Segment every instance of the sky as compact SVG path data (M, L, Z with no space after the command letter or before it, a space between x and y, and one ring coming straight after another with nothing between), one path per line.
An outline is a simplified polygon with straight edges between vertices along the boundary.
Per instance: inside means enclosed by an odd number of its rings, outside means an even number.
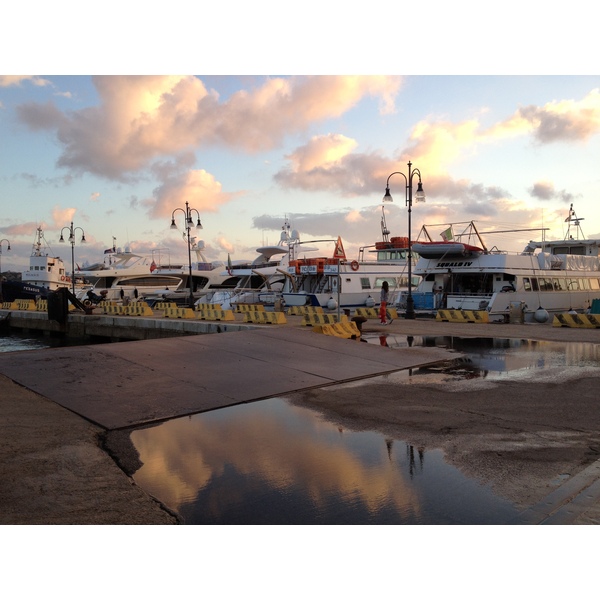
M204 241L207 260L241 260L255 257L257 246L277 243L286 217L304 240L341 237L348 257L357 257L359 247L379 240L383 196L390 173L408 174L408 161L420 172L427 203L412 205L412 239L416 239L423 224L436 240L446 223L474 221L479 231L544 228L547 239L563 238L571 202L587 237L600 236L600 216L595 206L600 196L600 75L558 74L540 63L538 74L513 71L484 73L444 72L448 65L426 63L402 70L402 61L369 65L379 74L356 75L342 62L336 71L318 59L298 64L291 59L288 74L281 74L281 60L273 61L273 71L248 65L235 71L236 59L220 66L201 59L187 75L158 75L180 66L156 63L160 71L148 71L148 63L122 64L118 57L102 67L104 58L73 63L73 43L44 61L39 55L0 70L0 238L10 241L2 244L3 269L21 270L27 266L37 226L42 227L53 254L69 258L71 249L57 241L72 221L77 230L75 253L79 265L96 262L116 239L116 246L144 254L165 247L173 258L186 259L187 247L183 234L183 210L187 201L204 226L191 234ZM399 174L389 178L394 203L384 205L386 221L392 236L407 236L406 180ZM539 231L485 236L487 246L516 251L543 234ZM368 72L367 63L358 61L359 72ZM169 229L173 215L180 231ZM83 229L87 244L78 242Z
M70 247L57 243L62 230L71 224L84 230L87 243L75 245L76 263L96 262L113 242L141 253L168 246L173 257L187 257L182 233L169 230L173 210L189 205L199 212L208 260L254 258L258 245L276 243L286 216L304 239L341 236L348 256L379 239L383 194L390 173L406 172L409 160L421 175L427 203L412 205L413 238L423 225L474 220L481 231L548 227L547 238L562 238L571 201L587 237L599 236L600 73L597 64L597 24L587 11L551 3L506 1L492 5L473 0L357 3L307 0L300 4L277 1L206 3L107 0L83 11L81 1L54 1L4 4L0 45L0 230L2 256L2 270L27 268L36 228L41 225L54 253L70 263ZM402 175L389 179L394 203L384 206L390 235L405 236L408 228ZM519 251L540 232L486 236L487 245ZM451 578L463 572L464 553L445 553L435 566ZM459 533L489 546L474 571L489 574L491 545L472 528ZM385 571L395 576L395 568L381 569L381 560L397 560L397 553L375 553L378 577L368 579L371 594ZM514 544L527 530L510 530L512 549L527 548L521 564L531 572L530 544ZM356 544L336 544L336 556L348 547L354 565ZM415 549L427 532L416 530L408 545ZM429 577L433 539L422 567ZM213 553L220 541L215 535L206 547ZM556 556L544 553L540 547L544 568ZM473 597L481 595L478 580L473 577ZM238 538L224 550L246 547ZM135 551L156 549L155 539ZM52 565L50 551L38 565ZM180 230L184 221L179 210L175 216ZM446 227L432 226L434 238ZM571 551L572 561L588 557ZM288 547L281 557L291 566ZM330 579L339 594L340 579ZM247 547L255 549L254 531ZM169 578L169 594L177 582ZM89 549L81 558L89 564Z

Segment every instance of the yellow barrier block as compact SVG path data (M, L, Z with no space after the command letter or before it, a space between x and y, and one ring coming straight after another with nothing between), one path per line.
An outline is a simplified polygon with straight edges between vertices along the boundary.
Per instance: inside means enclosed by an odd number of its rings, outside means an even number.
M45 299L41 299L37 301L36 302L36 311L47 312L48 307L47 306L47 300Z
M254 312L265 312L265 309L264 305L237 304L235 306L235 312L239 313Z
M156 310L165 310L169 308L177 308L177 307L176 303L172 302L164 302L160 301L153 305Z
M170 318L174 318L195 319L196 315L193 309L189 308L172 308L170 307L165 309L164 313L164 317Z
M355 312L355 315L369 319L379 318L379 308L371 307L372 308L362 307L358 307ZM386 311L387 317L393 319L397 319L398 317L397 309L388 307Z
M306 326L323 325L333 324L338 322L337 314L324 314L314 313L312 314L307 314L303 316L302 325ZM348 317L344 314L342 314L339 322L348 321Z
M291 306L288 310L288 315L296 315L303 316L309 314L321 314L324 312L322 307L318 306Z
M592 315L564 313L559 313L554 316L553 323L553 327L562 327L585 328L600 328L600 315Z
M441 309L437 311L436 318L437 321L455 322L459 322L463 323L467 322L472 323L489 323L489 315L487 311L456 310L452 309Z
M136 303L121 308L125 309L124 314L135 316L155 316L151 308L144 302Z
M244 312L244 322L258 323L263 324L285 324L287 321L284 312L253 311Z
M36 304L35 300L31 299L17 299L16 302L17 306L17 310L30 310L35 311L36 309Z
M217 304L209 303L199 303L195 305L195 309L198 311L203 310L221 310L221 305Z
M214 309L203 309L198 311L198 319L204 320L225 321L234 321L235 317L232 310Z
M361 336L354 322L339 322L339 323L319 325L313 326L313 331L324 334L345 339L356 339Z
M2 309L5 310L16 310L17 308L17 304L14 300L13 302L3 302L2 305Z

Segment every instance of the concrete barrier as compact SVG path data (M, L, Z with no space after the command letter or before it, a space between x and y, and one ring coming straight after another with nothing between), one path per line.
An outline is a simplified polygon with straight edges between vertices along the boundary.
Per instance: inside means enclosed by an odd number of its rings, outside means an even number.
M17 310L30 310L35 311L36 309L36 301L32 299L18 299L16 300L15 301L17 306Z
M361 335L355 323L346 321L332 324L318 325L313 326L313 331L327 335L347 339L358 339Z
M199 303L195 305L195 309L198 311L205 310L221 310L221 305L217 304L209 303Z
M250 311L244 312L244 322L263 324L284 324L287 322L284 312L272 312L262 311Z
M177 308L169 307L164 310L164 317L168 318L187 319L195 319L196 315L194 310L190 308Z
M553 327L592 328L600 328L600 315L585 314L560 313L555 315L552 323Z
M379 318L379 308L374 308L360 307L355 310L355 316L364 317L368 319L372 319ZM386 311L388 318L394 319L398 319L398 314L396 309L388 307Z
M340 317L339 321L338 320L337 314L324 314L314 313L312 314L307 314L303 316L302 325L306 326L325 325L336 324L334 323L348 321L348 317L344 314Z
M154 304L154 309L161 311L163 311L169 308L177 308L177 304L173 302L165 302L161 301Z
M324 312L322 307L318 306L291 306L288 310L288 315L292 315L303 316L309 314L321 314Z
M437 321L455 322L462 323L489 323L489 315L487 311L458 310L452 309L441 309L437 311L436 318Z
M232 310L214 309L202 309L197 311L198 315L198 319L204 320L219 321L235 321L235 316Z
M261 312L265 311L265 307L262 305L239 304L238 304L237 304L234 309L236 313L257 312Z

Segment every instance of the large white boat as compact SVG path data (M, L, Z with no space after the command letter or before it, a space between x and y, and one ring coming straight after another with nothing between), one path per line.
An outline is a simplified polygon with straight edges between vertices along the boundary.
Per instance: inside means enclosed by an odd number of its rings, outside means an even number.
M440 309L457 309L489 312L489 320L503 321L520 312L526 322L546 322L552 313L575 311L583 312L589 309L594 299L600 298L600 239L585 239L578 219L571 205L567 219L568 229L564 240L531 241L520 254L500 250L495 246L489 250L474 223L462 224L463 231L457 235L453 232L459 224L443 225L445 241L433 241L425 225L421 231L425 241L415 242L413 247L421 256L413 271L423 279L412 293L416 312L434 312ZM405 306L406 294L399 301L399 308Z
M114 246L105 253L105 261L81 270L77 273L96 282L90 292L95 296L100 296L103 291L105 299L115 301L143 298L150 300L164 299L181 303L187 303L190 297L189 264L172 263L167 249L154 250L151 255L145 256L131 252L128 248L121 250ZM195 299L203 295L208 289L219 289L223 287L233 287L238 281L224 272L225 266L223 262L208 262L203 254L204 246L202 241L194 242L192 250L196 259L192 263L192 295ZM88 295L87 290L78 295L81 300L85 300Z
M389 282L389 302L394 303L399 299L401 292L408 288L408 237L390 237L383 211L381 222L382 239L374 244L360 248L357 260L351 260L346 257L341 238L333 239L301 241L297 235L290 242L290 250L282 262L287 261L285 281L282 296L286 306L303 306L307 305L326 308L333 310L347 309L351 310L361 307L372 307L379 305L381 288L384 281ZM419 280L413 272L412 285L415 286ZM329 248L325 254L321 249L324 244ZM412 252L414 266L418 254ZM315 250L321 253L315 257Z
M63 261L60 257L51 255L50 247L45 238L43 230L41 226L37 228L31 252L29 268L21 274L21 281L2 281L2 296L4 301L12 301L18 299L46 299L49 293L64 287L72 290L73 284L71 278L66 269ZM82 277L76 276L76 292L86 286Z

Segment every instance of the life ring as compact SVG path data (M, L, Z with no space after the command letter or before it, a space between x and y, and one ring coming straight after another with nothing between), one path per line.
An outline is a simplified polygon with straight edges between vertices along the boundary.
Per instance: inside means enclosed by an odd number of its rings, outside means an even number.
M350 266L353 271L357 271L359 268L359 263L355 260L353 260L350 264Z
M88 307L92 306L92 302L89 300L84 300L84 303L83 301L84 306Z
M65 281L67 282L71 282L71 278L67 276L66 278L65 276Z
M61 281L65 281L65 276L61 276Z

